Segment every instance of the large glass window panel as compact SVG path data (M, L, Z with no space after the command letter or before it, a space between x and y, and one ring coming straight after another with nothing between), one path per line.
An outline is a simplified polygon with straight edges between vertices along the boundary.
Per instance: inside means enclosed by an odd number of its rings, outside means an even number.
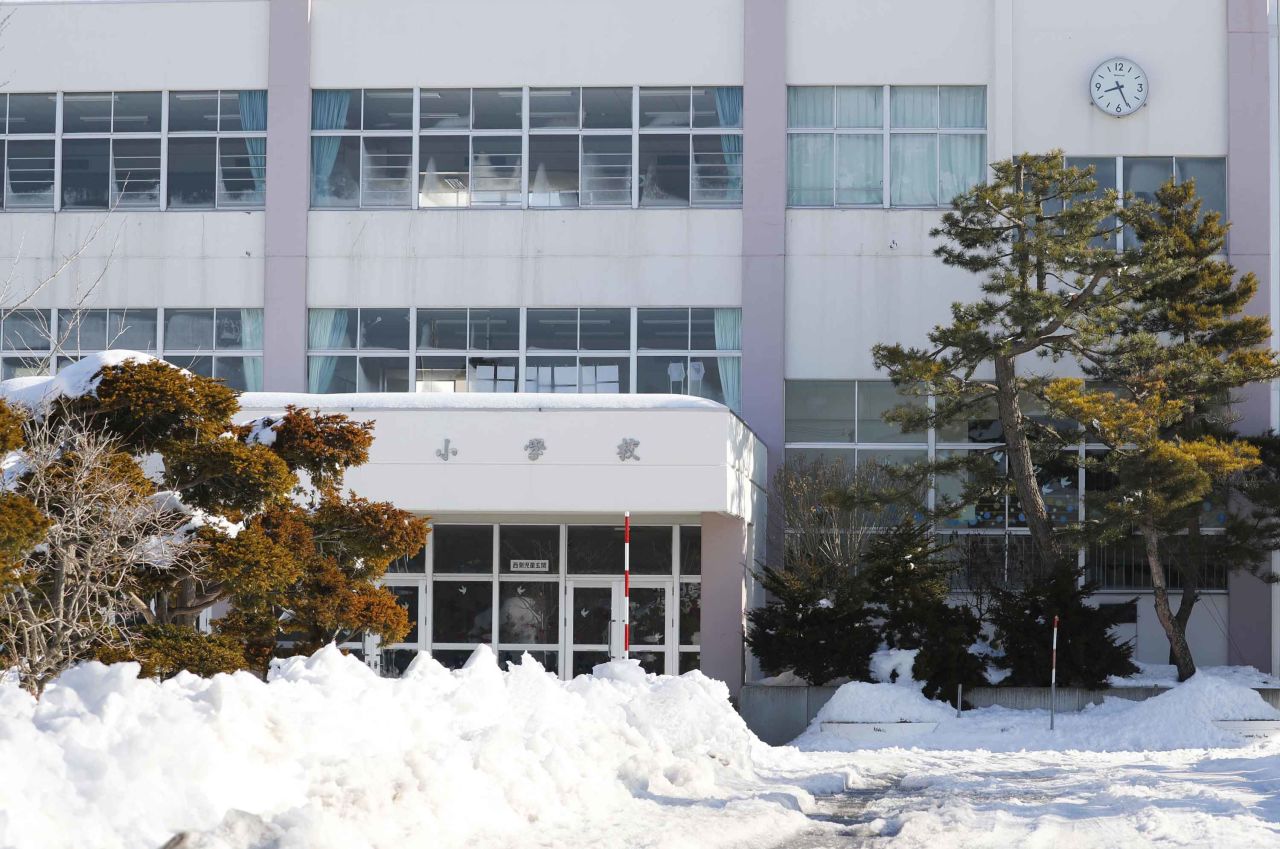
M517 374L520 360L516 357L481 357L473 356L468 359L468 391L494 393L512 393L517 391Z
M944 128L967 129L986 129L986 89L982 86L943 86L939 88L940 102L940 126Z
M502 525L499 529L499 572L510 573L517 571L531 571L534 567L539 571L554 575L559 572L559 548L560 534L558 525ZM512 561L534 561L530 563L515 564L521 568L514 570Z
M210 378L214 377L213 370L213 357L205 355L197 355L191 356L166 354L165 360L175 366L197 375Z
M568 572L572 574L623 574L624 543L623 528L619 526L568 526L567 532ZM633 541L635 533L640 529L633 527Z
M312 90L312 130L359 130L361 126L361 90Z
M3 368L0 372L0 379L8 380L18 378L45 376L49 375L49 364L45 358L35 357L6 357L3 361Z
M890 97L890 120L892 128L936 128L938 124L938 95L936 86L896 86L891 88Z
M579 205L579 138L575 135L532 135L529 139L529 187L528 202L531 207L548 208L573 208Z
M438 573L461 573L488 574L493 572L493 525L471 525L439 524L434 526L428 540L433 550L433 572Z
M940 505L945 497L949 503L960 505L958 511L943 521L942 525L949 528L1004 529L1006 525L1004 492L998 489L1000 474L1004 467L1003 455L987 453L974 462L991 467L989 475L997 488L980 491L973 500L966 501L964 494L972 475L967 471L938 475L935 479L935 487ZM938 451L938 460L944 460L950 458L958 452Z
M412 139L405 137L387 137L375 136L363 138L361 166L361 204L366 207L384 208L409 207L412 201L413 182Z
M224 382L229 388L240 391L262 391L262 357L225 357L219 356L214 359L215 367L214 376Z
M367 308L359 310L359 345L362 350L376 349L383 350L408 350L410 338L409 310L405 309L372 309Z
M579 311L579 349L584 350L611 351L625 351L630 349L631 331L630 323L631 311L625 308L584 308Z
M10 94L8 98L8 135L25 134L51 134L55 132L56 124L56 95L51 93L39 93L35 94Z
M519 349L520 318L519 309L471 309L469 313L469 330L470 348L478 350L514 351Z
M1126 192L1132 194L1136 200L1154 202L1157 190L1174 177L1173 157L1124 157L1123 162L1124 187Z
M582 94L583 127L589 129L630 129L632 125L632 89L628 87L615 87L613 88L583 88Z
M552 581L508 581L499 583L499 640L505 643L528 644L554 644L559 642L559 583Z
M580 90L574 86L567 88L531 88L529 95L529 125L531 129L556 128L577 129L580 124Z
M465 350L467 346L467 309L418 309L417 314L417 331L418 337L417 348L422 349L451 350Z
M472 138L471 203L475 206L521 206L522 141L520 137L508 136L491 137L487 136L477 136Z
M215 204L217 168L217 139L210 138L171 138L168 143L168 159L167 202L169 208L182 209L213 208Z
M939 173L940 179L939 198L941 202L948 203L955 197L984 181L986 166L986 135L943 134L939 136Z
M114 97L114 107L111 127L113 133L159 133L161 129L161 107L162 97L161 92L115 92Z
M793 129L828 128L834 127L833 104L833 88L829 86L814 86L798 87L788 87L788 127Z
M471 104L471 93L469 89L423 89L420 94L420 128L425 129L466 129L470 127Z
M491 581L437 581L432 582L432 640L437 643L488 643L492 641L493 585Z
M576 356L526 356L524 391L539 393L578 393L578 366Z
M701 528L697 526L680 526L679 531L679 568L682 576L701 574Z
M690 124L690 87L642 87L639 91L640 128L688 128Z
M160 178L160 139L113 139L112 144L112 205L124 208L159 208Z
M307 392L314 394L336 394L356 391L356 357L312 356L307 358Z
M928 436L924 431L903 433L899 426L885 421L883 416L890 410L905 403L915 407L922 407L927 404L924 398L901 393L890 381L878 381L866 380L857 382L858 404L858 423L857 440L863 443L925 442Z
M632 645L645 645L652 646L661 645L666 642L666 587L633 587L629 595L630 627Z
M881 205L883 201L883 136L879 134L865 135L836 135L835 192L835 202L842 205Z
M109 209L110 185L110 141L106 139L65 139L62 145L62 208L67 209Z
M219 140L219 163L220 177L218 185L218 206L223 207L261 207L265 202L266 138L223 138Z
M406 586L388 586L387 588L395 597L397 604L404 608L410 625L410 629L401 642L416 643L419 637L419 588L417 584Z
M690 137L686 135L642 135L639 139L638 159L640 207L676 207L689 205L690 149Z
M891 159L890 168L891 180L890 201L892 206L936 206L938 202L937 153L937 136L932 134L906 134L896 133L891 136Z
M736 351L741 349L741 310L737 308L692 308L690 312L690 346L691 350L726 351Z
M108 315L107 310L64 310L58 311L58 327L59 345L67 350L75 351L80 350L89 351L104 350L107 345L107 337Z
M466 207L469 202L470 168L470 138L466 136L440 136L422 135L419 140L419 207Z
M833 202L833 137L828 134L789 134L788 139L787 176L788 182L788 204L792 206L830 206Z
M219 92L215 91L174 91L169 93L168 128L170 132L216 132L218 127Z
M242 90L240 91L221 91L219 98L219 125L222 132L265 131L267 127L267 92L263 90Z
M426 572L426 550L425 545L415 554L407 557L399 557L392 561L387 570L388 574L421 574Z
M319 136L312 138L312 206L319 208L353 208L359 206L360 190L361 140L357 137Z
M309 310L308 347L313 350L340 349L353 349L357 347L358 310L350 309L314 308Z
M1196 193L1202 201L1202 213L1217 212L1226 220L1226 162L1224 158L1179 157L1176 161L1176 179L1180 184L1194 179Z
M637 392L642 393L673 394L686 394L689 364L687 357L678 355L667 356L642 356L637 359Z
M526 349L531 350L576 351L578 347L578 310L573 308L566 309L527 309L526 314Z
M852 469L855 464L855 450L851 447L827 447L825 448L786 448L784 454L784 462L789 468L796 469L816 463L838 464L847 469Z
M461 356L453 357L419 356L417 360L416 381L416 392L467 392L467 373L466 358Z
M191 351L211 351L214 347L214 311L210 309L166 309L164 316L164 342L166 350Z
M366 89L363 93L363 130L408 130L412 128L413 103L413 91L409 89Z
M856 438L855 386L853 381L791 380L785 383L785 412L784 437L787 442L854 442Z
M362 356L359 360L359 367L357 375L357 392L407 392L410 388L410 362L407 356L374 357Z
M581 188L580 201L583 206L630 206L632 183L632 140L630 136L584 136L582 137Z
M513 89L474 89L472 93L473 129L522 129L522 91L518 88Z
M1003 431L995 398L987 398L972 404L958 417L938 428L937 437L939 442L956 443L966 442L981 443L997 443L1003 441Z
M263 343L263 310L259 308L246 308L242 309L220 309L216 312L215 335L214 345L216 350L261 350Z
M66 93L63 97L63 134L98 133L107 134L111 129L112 93Z
M148 309L116 310L109 310L107 333L108 348L152 352L156 350L158 334L158 325L156 309Z
M1094 178L1098 187L1088 196L1092 198L1100 198L1106 190L1117 190L1117 166L1115 157L1067 157L1066 164L1071 167L1086 169L1091 166L1094 168ZM1102 222L1102 228L1108 230L1116 226L1116 216L1110 216ZM1093 240L1094 246L1101 246L1107 242L1114 244L1114 237L1104 238L1098 237Z
M739 86L695 86L692 91L693 126L697 128L742 128L743 89Z
M742 147L743 139L741 135L699 135L692 138L693 156L693 175L690 199L693 204L708 206L736 206L742 203Z
M630 392L630 360L626 357L581 357L579 362L580 372L580 382L579 391L585 394L624 394Z
M51 335L50 314L47 310L18 309L4 313L2 334L3 340L3 349L11 351L29 351L50 350Z
M638 346L641 350L689 350L689 310L678 308L637 309L637 324Z
M881 128L884 122L883 109L883 88L879 86L861 86L851 87L844 86L835 88L835 126L839 128Z
M6 146L6 161L4 207L10 209L47 209L53 207L55 165L53 140L9 140Z
M736 409L738 405L738 395L740 375L740 357L702 357L694 356L689 358L687 378L687 391L690 395L715 401Z

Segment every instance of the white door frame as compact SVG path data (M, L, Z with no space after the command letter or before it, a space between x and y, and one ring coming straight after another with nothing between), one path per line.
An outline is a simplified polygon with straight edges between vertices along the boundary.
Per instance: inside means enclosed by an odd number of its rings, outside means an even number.
M564 613L561 654L561 678L568 679L572 677L574 646L580 651L607 651L613 660L623 656L623 577L608 575L565 576L562 606ZM574 620L574 593L576 588L606 588L611 590L611 612L608 644L587 643L576 644L573 630ZM678 646L676 642L676 617L677 583L674 576L647 576L639 577L632 575L631 589L661 589L664 595L664 639L662 644L652 649L632 641L632 652L656 650L664 654L664 671L673 675L678 669Z

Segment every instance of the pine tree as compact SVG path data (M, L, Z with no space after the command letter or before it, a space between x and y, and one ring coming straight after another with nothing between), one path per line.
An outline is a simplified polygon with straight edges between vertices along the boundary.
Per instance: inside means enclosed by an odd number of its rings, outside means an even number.
M907 391L933 394L936 407L931 411L903 404L888 416L910 431L957 421L974 409L994 402L1003 431L1009 476L1039 556L1059 566L1065 562L1037 481L1035 444L1059 438L1047 425L1029 419L1025 399L1039 391L1044 379L1021 371L1026 358L1033 355L1053 360L1076 356L1110 332L1118 305L1133 288L1126 260L1114 248L1116 192L1099 191L1091 171L1067 167L1060 150L1041 155L1024 154L992 165L991 179L959 196L932 235L944 241L934 252L947 265L983 275L981 300L951 305L951 321L930 331L928 348L881 344L874 348L875 364Z
M1098 531L1115 537L1136 530L1142 537L1158 618L1168 638L1180 681L1194 674L1195 666L1185 634L1202 582L1201 504L1212 494L1234 489L1261 504L1271 491L1258 473L1262 444L1240 439L1232 431L1229 411L1232 391L1280 376L1280 361L1264 346L1271 334L1266 318L1241 314L1257 292L1257 280L1251 273L1241 276L1222 258L1228 229L1216 212L1203 213L1192 183L1170 183L1158 190L1154 203L1133 205L1123 216L1142 245L1135 253L1134 274L1144 281L1124 307L1114 335L1091 347L1084 359L1085 373L1108 389L1089 392L1081 380L1056 380L1045 391L1054 407L1084 423L1092 438L1111 448L1098 462L1115 480L1105 501L1094 506ZM1275 524L1264 517L1239 518L1228 524L1226 539L1239 567L1258 563L1262 552L1275 541ZM1170 608L1167 568L1177 569L1183 593L1177 613ZM1166 554L1175 536L1185 542L1188 555L1171 559Z

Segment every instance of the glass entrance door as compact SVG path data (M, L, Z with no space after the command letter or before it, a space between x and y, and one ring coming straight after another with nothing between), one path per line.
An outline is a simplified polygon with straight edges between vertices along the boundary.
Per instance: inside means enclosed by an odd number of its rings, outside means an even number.
M567 678L590 673L594 666L623 656L623 582L619 579L571 579L568 583L566 613L566 644L568 660L565 666ZM669 655L674 647L674 628L671 599L673 588L670 581L637 580L633 578L630 597L631 647L630 656L639 661L646 672L676 674Z

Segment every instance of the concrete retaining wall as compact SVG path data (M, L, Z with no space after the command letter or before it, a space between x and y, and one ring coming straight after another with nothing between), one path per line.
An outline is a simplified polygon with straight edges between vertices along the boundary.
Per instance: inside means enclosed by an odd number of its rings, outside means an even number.
M761 740L772 745L786 744L803 732L837 688L829 686L768 686L747 684L738 696L738 708L747 725ZM1021 710L1049 710L1050 688L1014 687L984 687L965 692L965 701L974 708L995 706ZM1149 687L1115 688L1103 690L1063 687L1057 691L1057 710L1064 712L1079 711L1092 704L1099 704L1107 697L1141 701L1165 693L1165 688ZM1258 688L1257 692L1273 707L1280 709L1280 688Z

